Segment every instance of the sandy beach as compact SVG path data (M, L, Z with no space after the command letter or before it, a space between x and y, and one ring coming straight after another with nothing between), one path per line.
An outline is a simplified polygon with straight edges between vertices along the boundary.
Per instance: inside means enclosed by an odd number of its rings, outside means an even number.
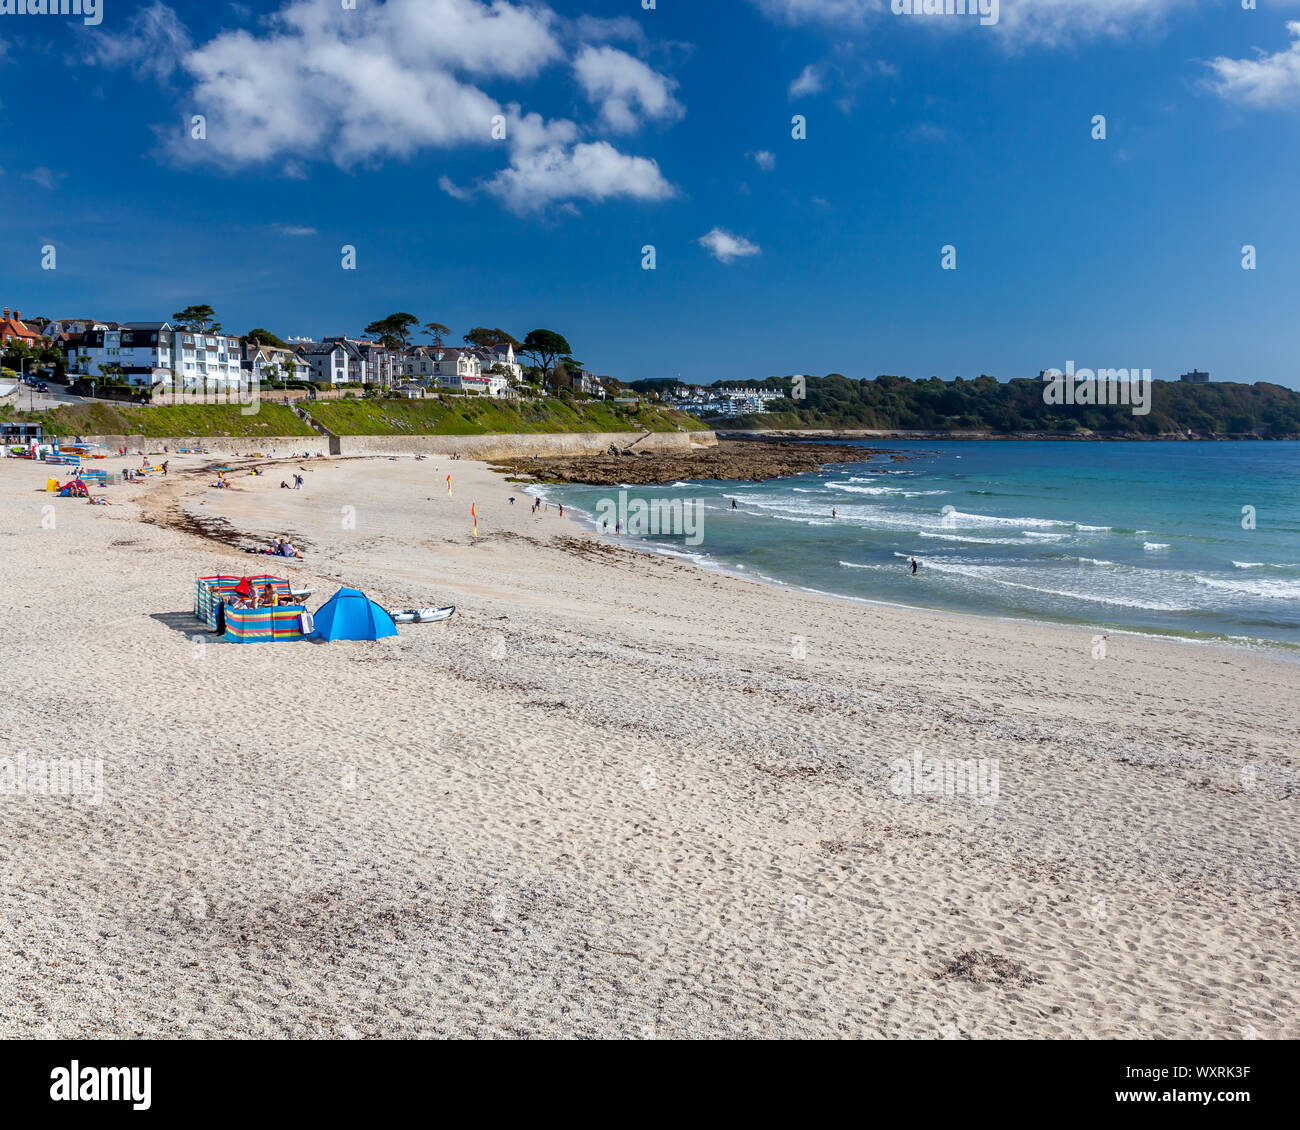
M218 492L202 457L172 456L169 478L108 488L109 508L42 492L55 467L0 460L4 757L101 759L103 797L0 796L0 1034L9 1037L430 1037L1295 1038L1300 1035L1299 666L1264 654L1112 635L1099 659L1087 631L852 603L736 578L610 543L551 510L535 517L522 487L469 460L309 459L301 492L279 488L299 464L289 459ZM207 633L191 613L196 575L265 571L314 587L311 608L345 583L390 608L456 603L457 616L374 643L233 645ZM915 787L935 758L997 763L979 795L930 795ZM249 557L230 543L287 535L307 551L302 561Z

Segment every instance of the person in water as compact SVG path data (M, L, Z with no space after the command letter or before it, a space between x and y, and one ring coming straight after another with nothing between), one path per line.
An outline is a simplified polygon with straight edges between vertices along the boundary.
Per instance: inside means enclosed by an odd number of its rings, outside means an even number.
M918 572L918 568L919 568L917 560L913 557L910 562L911 573L914 575Z
M837 512L836 508L832 508L832 517L833 519L837 518Z
M734 511L734 509L738 509L736 500L733 498L731 501L731 507Z

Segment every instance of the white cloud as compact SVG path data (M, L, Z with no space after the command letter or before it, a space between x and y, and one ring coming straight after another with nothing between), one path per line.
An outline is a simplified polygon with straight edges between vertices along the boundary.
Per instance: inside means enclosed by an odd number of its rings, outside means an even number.
M909 135L914 141L929 142L942 142L947 140L947 131L942 127L932 122L920 122L909 131Z
M598 43L618 41L628 41L643 46L647 39L641 21L628 16L608 17L598 17L582 14L573 21L574 38L584 43Z
M185 100L185 113L206 116L206 140L192 140L187 132L167 137L166 154L178 164L215 164L225 169L261 165L298 177L313 163L328 161L345 168L407 158L427 149L498 147L509 166L481 186L520 212L534 210L539 202L620 197L661 200L674 192L654 161L624 154L569 120L546 120L514 103L503 105L484 88L491 83L532 78L567 56L560 34L570 27L543 4L508 0L395 0L345 10L336 0L292 0L255 30L224 31L194 48L172 10L159 3L146 10L151 44L168 42L194 87ZM603 125L622 129L638 116L671 122L684 112L672 94L672 82L617 49L587 46L579 55L584 89L601 104ZM100 35L95 60L107 65L138 66L145 49L129 26L125 33ZM505 141L492 138L493 120L498 114L507 121ZM444 191L467 194L446 177ZM612 35L625 26L604 27Z
M776 160L775 156L772 152L764 150L760 150L751 155L758 167L764 171L772 171L775 166Z
M455 199L461 201L471 200L474 194L472 190L458 186L448 175L444 174L439 177L439 189Z
M316 228L308 226L284 224L276 224L272 227L280 234L293 237L300 237L313 236L318 234Z
M756 244L719 227L715 228L697 240L714 258L723 263L730 263L738 258L754 256L761 254L761 248Z
M604 140L567 146L552 145L516 154L509 167L496 175L483 187L514 211L522 213L540 210L549 203L576 198L598 201L619 197L645 201L664 200L676 193L653 160L625 155Z
M673 96L676 83L627 53L612 47L586 46L574 61L575 75L589 101L600 106L602 120L609 129L623 133L633 132L640 124L638 115L661 122L677 121L684 115L684 110Z
M1219 56L1208 64L1215 74L1214 90L1225 100L1255 107L1275 107L1300 105L1300 21L1291 21L1286 26L1293 40L1288 48L1271 55L1260 52L1257 58L1239 60Z
M1005 46L1017 47L1035 44L1054 46L1079 40L1104 36L1121 37L1141 28L1156 28L1170 12L1195 9L1199 0L1000 0L997 25L987 30L996 32ZM846 24L860 25L882 17L914 25L953 31L980 27L978 16L918 16L893 14L890 0L752 0L759 10L772 20L787 25L821 25L831 28Z
M753 0L762 12L771 18L784 23L795 25L816 22L831 23L861 20L883 6L875 0Z
M23 175L25 180L29 180L48 190L56 189L60 181L67 176L63 173L57 173L45 167L36 167Z
M788 96L792 100L821 93L825 86L825 77L823 69L816 64L810 64L805 67L797 78L790 83L788 90Z
M189 34L172 9L156 0L153 4L139 10L128 20L123 31L116 33L107 32L86 37L92 48L91 61L100 65L126 67L147 73L162 81L173 73L182 57L192 49Z

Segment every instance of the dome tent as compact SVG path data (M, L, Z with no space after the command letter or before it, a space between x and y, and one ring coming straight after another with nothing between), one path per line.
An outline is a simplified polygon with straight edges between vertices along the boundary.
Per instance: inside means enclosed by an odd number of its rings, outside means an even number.
M358 590L341 587L314 615L314 625L309 637L329 641L375 640L399 634L389 613Z

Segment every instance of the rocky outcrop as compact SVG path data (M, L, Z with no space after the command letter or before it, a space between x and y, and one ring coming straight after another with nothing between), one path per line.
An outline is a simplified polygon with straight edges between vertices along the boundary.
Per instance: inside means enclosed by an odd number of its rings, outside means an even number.
M873 454L888 454L893 462L905 460L909 455L860 447L789 442L721 441L712 447L681 452L649 452L614 448L598 454L527 459L518 461L518 473L541 481L598 485L640 485L669 483L680 480L708 479L754 481L808 473L831 463L863 461Z

